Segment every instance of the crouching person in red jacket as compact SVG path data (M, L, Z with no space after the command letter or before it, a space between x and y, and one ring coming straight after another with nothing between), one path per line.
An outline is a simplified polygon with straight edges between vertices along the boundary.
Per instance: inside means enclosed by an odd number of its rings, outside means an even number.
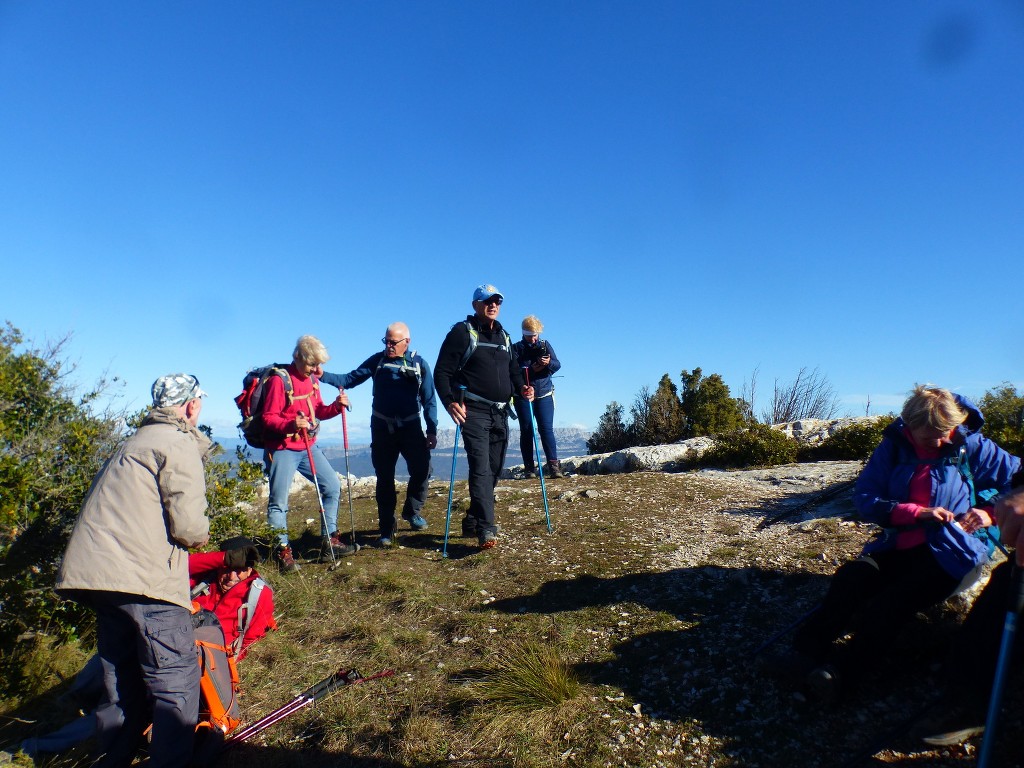
M218 552L194 553L189 555L189 574L194 606L216 613L224 632L225 643L233 647L237 662L243 659L251 645L277 626L273 616L274 607L273 592L255 569L260 559L255 544L248 538L240 536L223 541Z
M253 542L245 537L235 537L221 542L220 551L192 553L188 557L188 569L194 610L210 610L218 617L224 633L224 642L233 649L236 660L241 660L253 644L277 626L273 616L274 608L273 590L264 582L255 568L259 561L258 552ZM60 753L96 735L97 725L96 714L94 710L52 733L22 741L21 750L34 758L41 753ZM69 693L87 709L99 705L104 694L101 664L98 655L92 657L76 678Z

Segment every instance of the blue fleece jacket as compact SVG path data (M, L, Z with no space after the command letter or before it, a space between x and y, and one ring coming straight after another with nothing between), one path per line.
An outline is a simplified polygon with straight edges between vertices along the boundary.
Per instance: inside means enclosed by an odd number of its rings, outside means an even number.
M932 461L921 459L904 433L905 423L899 417L885 429L881 443L875 450L855 483L854 502L859 514L866 520L884 527L893 526L892 513L897 504L907 501L910 482L917 466L930 462L931 496L930 506L940 506L958 515L971 509L970 487L954 462L964 447L974 481L976 491L993 489L1005 494L1010 488L1011 478L1020 467L1020 459L1010 454L980 433L984 420L978 408L966 398L956 395L957 402L969 414L966 422L956 429L951 445L943 446L938 459Z
M435 389L430 367L422 357L415 353L406 352L402 358L387 359L383 350L373 355L352 371L342 374L324 372L319 381L341 389L352 388L373 377L373 390L371 428L375 426L387 426L387 419L405 419L418 413L421 406L426 424L426 434L437 434L437 410ZM415 374L416 364L420 366L420 381L418 385Z

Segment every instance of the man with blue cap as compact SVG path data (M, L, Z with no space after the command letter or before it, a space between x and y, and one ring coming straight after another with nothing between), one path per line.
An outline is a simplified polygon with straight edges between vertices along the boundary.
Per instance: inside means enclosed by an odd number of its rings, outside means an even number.
M475 289L472 300L474 314L453 326L442 343L434 373L436 393L455 423L461 426L469 467L470 508L462 522L463 536L476 536L482 550L496 546L498 529L494 511L494 489L504 464L508 440L508 417L515 414L510 402L515 392L532 402L534 395L532 387L527 386L512 349L511 339L497 319L504 297L494 285L484 284Z

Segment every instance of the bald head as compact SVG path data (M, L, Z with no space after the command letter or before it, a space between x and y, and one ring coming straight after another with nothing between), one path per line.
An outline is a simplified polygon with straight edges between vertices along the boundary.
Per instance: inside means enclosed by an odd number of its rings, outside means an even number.
M408 327L403 322L395 322L387 327L385 335L385 350L386 356L395 358L404 356L408 348L410 341L410 336Z

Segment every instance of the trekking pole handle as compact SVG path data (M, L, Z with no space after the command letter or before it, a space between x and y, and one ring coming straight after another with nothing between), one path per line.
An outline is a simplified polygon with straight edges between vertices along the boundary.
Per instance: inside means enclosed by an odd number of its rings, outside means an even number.
M525 383L528 388L530 386L529 375L529 366L527 365L522 367L524 373Z
M465 393L467 389L466 385L459 385L458 392L458 402L460 406L464 406L465 398Z

